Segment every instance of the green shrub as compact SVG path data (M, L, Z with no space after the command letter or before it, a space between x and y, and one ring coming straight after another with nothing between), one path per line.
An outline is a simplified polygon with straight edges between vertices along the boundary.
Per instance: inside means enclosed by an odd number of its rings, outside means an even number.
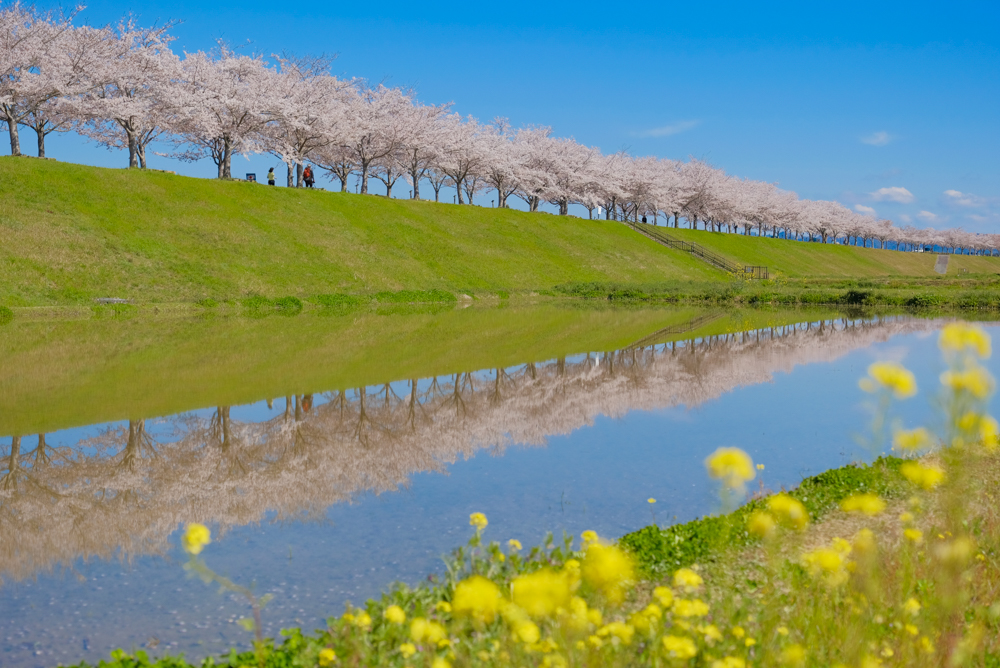
M851 289L842 295L839 301L842 303L852 305L863 305L872 303L872 295L871 291Z
M929 294L918 294L905 299L904 304L905 306L913 308L925 308L934 307L940 305L943 301L939 295Z
M13 311L9 308L5 306L0 306L0 325L6 324L12 321L14 317Z
M302 311L303 303L299 298L292 296L287 296L273 300L273 307L286 314L295 314Z
M354 307L361 306L369 302L370 298L361 296L338 293L317 295L307 300L319 306L325 308L333 308Z
M377 293L375 296L376 301L380 303L423 303L446 302L457 302L457 297L453 294L443 290L434 289L429 291L409 290L405 290L394 292L385 291Z
M258 311L271 308L272 304L271 300L261 295L254 294L239 301L244 308L253 311Z

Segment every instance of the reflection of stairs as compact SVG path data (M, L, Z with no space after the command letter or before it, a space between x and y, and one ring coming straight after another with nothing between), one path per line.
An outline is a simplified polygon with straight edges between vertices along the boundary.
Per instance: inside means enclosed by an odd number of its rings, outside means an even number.
M639 348L654 345L661 342L665 338L669 336L686 333L697 329L707 324L716 320L725 315L725 311L718 311L701 315L689 321L675 325L669 326L659 330L625 347L626 349Z
M733 274L740 278L759 279L769 279L768 267L764 266L756 266L742 265L732 261L697 244L680 240L670 235L662 228L643 223L634 223L630 221L625 221L626 225L650 239L668 247L685 251L718 268Z

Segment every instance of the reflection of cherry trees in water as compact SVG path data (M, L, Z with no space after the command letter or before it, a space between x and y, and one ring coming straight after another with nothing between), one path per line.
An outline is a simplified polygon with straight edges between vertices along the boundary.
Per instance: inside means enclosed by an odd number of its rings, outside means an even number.
M334 391L314 401L313 394L284 397L284 407L262 423L234 420L229 406L220 406L205 417L187 414L163 420L130 420L70 447L52 448L41 435L35 450L24 452L26 437L14 436L0 455L0 576L24 578L43 568L70 564L77 558L124 558L167 550L167 536L185 521L219 524L221 529L258 522L271 512L279 519L320 517L327 507L366 492L380 493L401 488L417 472L442 471L446 465L483 449L500 455L509 444L543 445L548 437L571 432L601 416L620 417L630 410L699 405L735 388L769 381L774 373L807 363L828 361L899 334L936 328L940 323L899 318L880 320L832 320L753 330L663 344L651 343L616 351L501 368Z

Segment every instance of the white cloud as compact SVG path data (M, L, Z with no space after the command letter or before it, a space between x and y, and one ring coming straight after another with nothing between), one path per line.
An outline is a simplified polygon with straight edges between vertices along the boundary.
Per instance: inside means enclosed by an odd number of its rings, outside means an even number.
M876 201L890 201L905 204L911 203L915 198L913 194L905 188L901 187L884 187L869 194Z
M681 121L660 127L644 131L638 133L638 136L647 137L666 137L681 133L692 129L700 125L701 120L691 120L687 121Z
M949 202L960 206L971 207L976 207L984 205L985 201L982 198L975 195L954 190L947 190L943 193L948 199Z
M912 217L906 214L903 214L899 216L900 221L908 224L912 222Z
M860 138L863 143L875 146L885 146L893 139L886 131L879 131L873 133L870 135Z
M939 216L931 212L925 210L921 210L917 215L917 217L926 222L931 223L941 220Z
M855 211L864 215L875 217L876 213L875 209L861 204L856 204L854 207Z

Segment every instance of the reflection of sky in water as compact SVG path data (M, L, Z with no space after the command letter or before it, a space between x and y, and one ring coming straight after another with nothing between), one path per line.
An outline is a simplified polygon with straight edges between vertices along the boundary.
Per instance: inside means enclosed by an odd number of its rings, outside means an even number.
M719 445L740 445L766 467L762 482L771 489L795 484L804 477L867 456L852 437L866 432L867 420L857 382L872 359L898 358L916 373L922 394L897 408L907 426L925 422L941 365L934 335L908 334L845 355L834 362L798 366L790 373L776 373L773 382L736 389L693 409L678 408L631 412L618 419L597 418L594 425L549 438L546 447L510 447L503 456L492 456L488 450L449 466L447 473L419 473L400 492L358 496L354 503L330 506L323 521L272 523L234 528L207 548L203 556L213 568L244 583L255 579L257 592L276 594L264 613L266 632L273 635L283 626L317 627L327 615L340 613L345 599L360 603L395 580L413 583L441 568L440 556L468 539L468 513L482 510L490 519L486 538L503 541L514 536L527 546L540 543L546 530L574 533L589 529L615 537L648 524L653 519L647 497L657 498L654 508L660 522L684 521L714 510L714 490L704 474L702 459ZM246 644L250 636L234 622L248 611L243 603L184 575L182 553L175 546L169 555L138 557L129 565L96 561L75 564L70 571L40 574L35 581L6 582L0 592L0 661L6 666L40 666L105 657L113 647L137 648L155 637L160 643L152 653L183 652L193 658L222 651L233 643ZM231 409L233 420L260 421L284 412L281 398L270 411L264 403ZM49 435L49 443L72 444L99 431L92 426ZM160 438L171 440L166 423L151 421L147 427Z

